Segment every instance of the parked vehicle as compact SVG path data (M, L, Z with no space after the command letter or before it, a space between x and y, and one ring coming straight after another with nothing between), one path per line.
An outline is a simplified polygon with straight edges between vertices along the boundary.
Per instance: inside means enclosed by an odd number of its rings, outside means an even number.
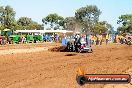
M33 36L32 35L28 35L26 36L28 43L32 43L34 40Z
M19 35L12 35L10 36L12 43L18 43L19 41Z

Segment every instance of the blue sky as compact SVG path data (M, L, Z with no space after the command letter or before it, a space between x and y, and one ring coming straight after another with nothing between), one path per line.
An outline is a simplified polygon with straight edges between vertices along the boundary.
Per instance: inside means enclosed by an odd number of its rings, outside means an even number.
M16 11L16 19L18 19L20 17L24 16L32 18L33 20L38 22L41 23L42 18L46 16L51 13L57 13L62 16L64 17L73 16L77 8L83 7L87 5L96 5L102 12L102 14L100 16L100 20L102 21L104 20L113 25L116 29L118 25L116 24L119 16L122 14L132 14L132 0L0 0L0 6L4 6L9 5Z

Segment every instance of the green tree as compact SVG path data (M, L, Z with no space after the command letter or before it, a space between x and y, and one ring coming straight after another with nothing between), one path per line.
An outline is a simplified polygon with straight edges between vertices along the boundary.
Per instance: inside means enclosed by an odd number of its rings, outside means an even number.
M53 27L57 26L57 24L60 24L58 23L64 19L63 17L58 15L59 14L53 13L53 14L49 14L49 15L42 19L42 22L46 25L48 25L49 24L51 28L55 28Z
M32 23L32 19L27 17L20 17L17 22L17 24L23 26L27 26Z
M76 18L78 23L81 23L82 27L84 28L86 32L88 31L92 31L95 25L98 21L99 20L99 16L101 13L101 11L96 7L98 6L92 5L88 5L90 6L82 7L81 8L76 10L75 15Z
M132 24L128 26L126 30L128 32L132 32Z
M125 14L127 15L123 15L119 16L119 20L117 20L117 24L121 24L125 26L127 26L132 24L132 14Z
M117 28L117 32L120 33L127 32L125 31L130 31L131 30L132 20L132 14L127 14L119 16L119 20L117 20L117 24L119 24L121 25Z
M92 32L97 33L95 34L102 33L111 32L112 31L112 27L110 23L109 25L106 21L101 21L103 22L97 22L92 31Z
M33 29L42 30L43 29L43 25L37 23L37 22L33 22L29 25L29 29Z
M34 22L31 18L25 17L20 17L17 21L17 25L18 29L26 29L31 30L35 29L39 30L43 28L43 26L42 25L37 23L38 22Z
M14 9L9 6L4 6L6 7L1 6L0 9L0 22L2 29L0 30L3 30L5 28L12 29L13 31L13 28L15 20L15 11L13 10Z
M76 23L76 18L74 17L66 17L64 20L64 24L63 22L65 29L69 30L73 30L74 32L76 25L75 27Z
M0 20L1 28L4 27L4 20L5 12L4 14L5 10L3 6L1 6L0 9Z
M25 29L31 29L29 27L33 21L32 20L31 18L25 17L21 17L17 20L17 24L18 24L20 28L23 28L20 30Z
M126 29L128 27L124 26L119 26L117 29L117 33L123 33Z

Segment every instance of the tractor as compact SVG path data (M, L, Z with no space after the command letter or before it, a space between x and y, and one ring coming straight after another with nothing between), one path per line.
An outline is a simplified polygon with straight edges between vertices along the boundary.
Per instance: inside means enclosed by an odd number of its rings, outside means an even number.
M67 48L66 46L67 49L65 50L72 52L70 51L77 52L89 52L89 53L93 52L91 47L89 43L88 45L88 40L86 36L81 36L79 34L75 35L76 36L72 39L69 40L71 41L67 41Z

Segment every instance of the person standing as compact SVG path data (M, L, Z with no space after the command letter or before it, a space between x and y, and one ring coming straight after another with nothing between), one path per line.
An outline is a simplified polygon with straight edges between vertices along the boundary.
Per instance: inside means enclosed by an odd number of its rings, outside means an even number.
M96 36L96 45L99 45L99 36L96 35L95 38Z
M97 37L98 36L94 35L94 42L97 46Z
M123 44L124 43L124 39L122 35L120 37L120 44Z
M92 35L91 33L89 37L90 41L90 47L92 44Z
M11 44L11 39L12 38L8 37L8 43Z
M2 44L4 44L4 37L2 37Z
M9 36L7 36L7 39L6 43L9 44Z
M55 38L55 42L58 42L58 35L56 35Z
M87 45L91 47L91 42L90 35L86 35L86 41Z
M94 35L91 35L91 42L93 46L94 43Z
M116 39L116 43L119 43L119 36L117 34L115 38Z
M99 45L102 45L102 40L103 38L101 34L99 36Z
M108 44L109 38L109 34L107 34L106 37L106 46Z

